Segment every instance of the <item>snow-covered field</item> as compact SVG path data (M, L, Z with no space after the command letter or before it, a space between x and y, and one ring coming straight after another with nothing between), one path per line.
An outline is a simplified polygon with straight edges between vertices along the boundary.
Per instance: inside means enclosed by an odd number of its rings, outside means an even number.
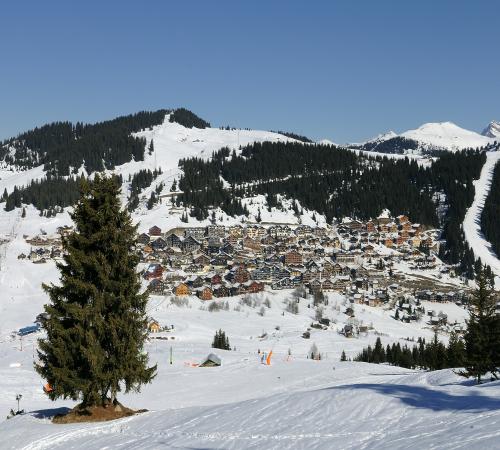
M469 244L474 251L476 257L481 258L482 262L489 265L497 277L496 280L497 285L500 286L500 261L481 231L481 216L486 198L490 190L493 173L495 166L500 160L500 151L487 152L487 160L481 171L480 178L475 183L475 197L473 202L466 214L463 226L465 236Z
M151 339L147 346L151 361L158 364L158 377L139 394L121 395L121 401L132 408L147 408L150 412L109 423L66 425L53 425L48 417L75 404L69 401L50 402L41 391L42 381L33 370L35 336L24 337L23 343L4 334L0 343L0 411L6 414L15 404L15 394L22 393L21 407L27 410L27 414L0 423L1 449L187 448L309 448L496 448L500 430L493 425L500 420L500 383L476 387L448 371L426 373L386 366L338 361L343 349L351 358L364 346L375 341L375 331L355 339L348 339L336 332L348 318L342 313L342 297L332 294L324 314L336 321L328 330L312 330L311 339L302 339L301 334L312 321L313 309L307 307L308 300L301 300L299 315L283 312L283 300L290 297L290 292L267 292L256 298L258 303L267 297L272 305L261 317L259 308L240 305L237 298L228 299L229 311L210 312L200 300L191 297L186 307L173 306L168 298L152 297L147 312L163 325L174 325L174 331L156 334L166 339ZM355 305L356 317L380 332L383 343L398 341L403 345L408 337L432 337L432 331L423 324L404 324L391 318L388 310ZM215 351L222 359L222 366L217 368L195 367L211 350L210 345L214 332L220 328L225 330L235 351ZM446 304L446 311L452 320L464 320L464 310L452 304ZM308 359L307 354L314 342L324 357L320 362ZM269 366L261 364L258 351L274 353ZM173 365L169 364L170 346L173 352ZM32 314L38 309L32 304Z

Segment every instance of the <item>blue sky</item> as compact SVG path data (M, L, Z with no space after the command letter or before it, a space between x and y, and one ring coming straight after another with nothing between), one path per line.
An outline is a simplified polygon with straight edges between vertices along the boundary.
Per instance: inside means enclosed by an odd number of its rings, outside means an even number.
M361 140L391 129L400 132L426 122L451 120L466 128L479 131L492 119L500 120L500 74L498 4L496 0L372 1L259 1L91 1L19 1L2 4L0 29L0 140L49 121L66 120L91 122L143 110L184 106L216 125L295 131L316 139L327 138L340 142Z

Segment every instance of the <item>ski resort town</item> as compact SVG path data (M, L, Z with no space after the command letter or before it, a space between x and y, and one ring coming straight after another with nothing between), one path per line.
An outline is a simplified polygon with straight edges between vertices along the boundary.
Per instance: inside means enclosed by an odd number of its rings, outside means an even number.
M350 302L372 306L396 305L396 318L407 322L421 320L420 301L453 302L459 305L467 304L468 288L454 273L453 268L442 263L437 256L439 248L438 230L424 230L419 224L411 223L406 216L391 217L388 211L384 212L374 220L366 222L350 220L328 227L314 227L306 225L256 224L227 226L217 225L177 228L165 231L155 226L137 236L144 284L152 295L185 297L192 295L204 300L257 293L265 290L302 289L319 296L332 291L344 294ZM17 258L29 260L37 264L62 257L61 236L51 237L40 235L26 238L31 247L29 254L20 254ZM433 325L446 324L446 316L431 315L429 320ZM63 227L58 230L61 235L70 231L71 227Z

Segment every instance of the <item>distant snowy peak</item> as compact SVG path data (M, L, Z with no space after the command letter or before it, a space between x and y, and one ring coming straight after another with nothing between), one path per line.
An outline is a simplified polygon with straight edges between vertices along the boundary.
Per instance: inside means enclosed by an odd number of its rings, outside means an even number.
M317 143L321 145L325 145L338 146L338 144L328 139L323 139L317 142Z
M387 132L380 134L373 138L366 142L374 143L381 142L394 138L398 136L394 131L391 130Z
M459 150L467 148L473 148L485 146L491 143L490 139L475 132L464 129L451 122L440 122L438 123L427 123L414 130L410 130L403 133L399 136L407 139L411 139L423 144L438 148L444 148L450 150Z
M487 127L485 128L481 134L486 137L490 138L499 139L500 137L500 122L496 121L491 121Z
M491 136L482 135L475 132L464 129L451 122L439 122L437 123L425 123L418 128L404 132L399 135L392 131L377 136L361 144L348 144L352 148L382 153L397 154L432 154L437 151L456 151L468 148L475 148L487 146L492 144L494 140ZM500 136L500 128L498 123L492 123L488 129L492 133L498 132L496 137Z

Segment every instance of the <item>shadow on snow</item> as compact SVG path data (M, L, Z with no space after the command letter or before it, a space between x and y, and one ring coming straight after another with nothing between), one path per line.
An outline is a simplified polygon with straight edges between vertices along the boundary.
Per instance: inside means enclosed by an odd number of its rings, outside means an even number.
M466 395L453 395L448 393L419 386L414 386L394 384L357 384L353 385L336 386L325 389L348 390L370 390L397 398L404 403L412 407L417 408L429 409L435 411L443 411L460 410L470 412L483 412L496 410L500 410L500 398L491 397L472 392Z

